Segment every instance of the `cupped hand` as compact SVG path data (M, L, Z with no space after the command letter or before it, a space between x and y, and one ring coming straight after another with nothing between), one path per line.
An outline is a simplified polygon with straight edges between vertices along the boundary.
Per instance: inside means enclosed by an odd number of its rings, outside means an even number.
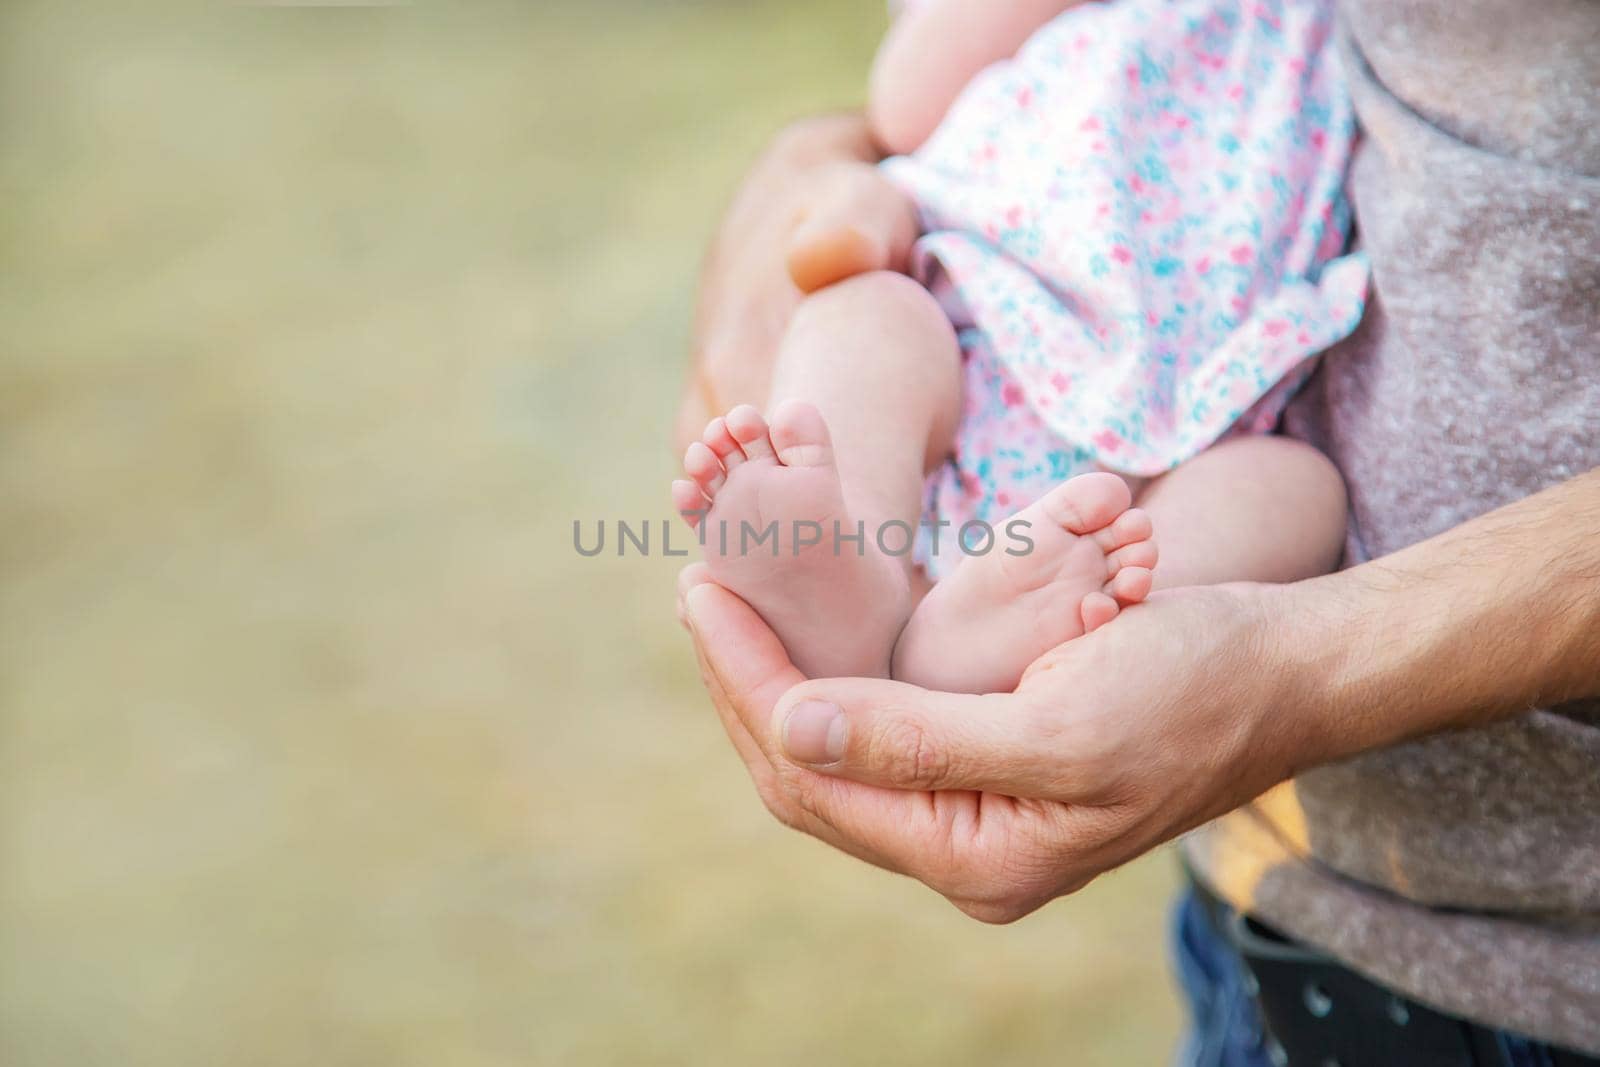
M693 634L703 677L723 722L768 808L778 819L868 862L915 877L977 919L1010 922L1196 825L1234 808L1294 773L1298 754L1310 749L1275 638L1291 587L1236 585L1161 592L1093 633L1058 647L1033 663L1015 693L980 696L941 693L880 679L803 679L778 640L749 606L690 567L680 586L680 613Z

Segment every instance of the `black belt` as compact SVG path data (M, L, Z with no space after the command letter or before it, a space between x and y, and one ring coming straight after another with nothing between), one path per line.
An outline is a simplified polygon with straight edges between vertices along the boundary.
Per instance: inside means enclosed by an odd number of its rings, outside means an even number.
M1215 932L1237 952L1245 968L1265 1029L1274 1044L1273 1061L1294 1067L1513 1067L1500 1032L1420 1005L1360 975L1318 951L1298 943L1257 920L1242 915L1206 889L1198 880L1191 879L1193 890ZM1551 1067L1600 1067L1600 1060L1580 1053L1546 1046L1544 1062Z

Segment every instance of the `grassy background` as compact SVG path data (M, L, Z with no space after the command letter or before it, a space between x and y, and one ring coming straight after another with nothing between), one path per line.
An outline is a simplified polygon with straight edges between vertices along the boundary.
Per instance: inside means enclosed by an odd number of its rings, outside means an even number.
M17 1L0 8L0 313L5 347L0 376L0 1060L7 1064L1150 1064L1164 1059L1176 1027L1159 948L1170 858L1148 859L1010 929L980 927L914 884L867 869L775 825L762 810L703 701L669 601L674 560L577 559L569 544L573 518L665 516L669 423L680 378L694 264L721 202L763 138L787 117L856 101L883 13L874 1L573 3L511 7L103 9Z

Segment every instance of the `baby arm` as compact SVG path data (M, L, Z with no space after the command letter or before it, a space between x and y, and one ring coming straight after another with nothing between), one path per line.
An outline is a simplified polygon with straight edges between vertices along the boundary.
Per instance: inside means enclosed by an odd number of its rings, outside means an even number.
M988 65L1013 56L1032 33L1079 0L923 0L907 6L891 27L877 53L869 85L868 121L876 141L892 155L912 152L927 139L966 84Z
M880 47L869 87L868 121L873 137L892 154L913 151L933 131L964 86L984 68L1015 53L1034 31L1078 0L921 0L901 13ZM813 189L792 238L788 258L789 275L802 292L812 292L849 277L877 270L903 272L919 229L911 202L868 163L841 163L813 175Z

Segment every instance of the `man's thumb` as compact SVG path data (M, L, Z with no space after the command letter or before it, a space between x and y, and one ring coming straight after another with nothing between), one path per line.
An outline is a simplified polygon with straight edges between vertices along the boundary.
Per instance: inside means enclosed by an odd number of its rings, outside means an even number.
M992 789L1017 771L1018 748L1029 733L1020 698L1008 693L982 696L933 692L895 681L851 678L808 681L790 688L776 704L772 726L782 753L793 762L812 769L866 783L907 790Z

